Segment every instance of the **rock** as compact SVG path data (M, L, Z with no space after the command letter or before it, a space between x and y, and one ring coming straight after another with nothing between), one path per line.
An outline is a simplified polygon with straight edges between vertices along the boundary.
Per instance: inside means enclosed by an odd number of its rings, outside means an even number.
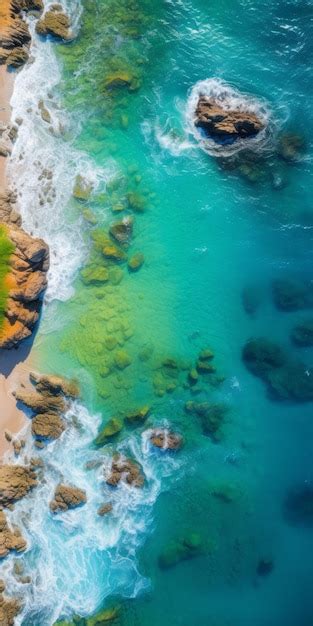
M163 450L178 450L182 447L183 443L183 439L181 435L177 433L170 431L167 429L154 429L150 436L150 441L154 446Z
M135 253L128 261L128 269L133 272L137 271L141 268L144 263L145 259L143 254L141 253Z
M121 431L123 427L123 421L113 416L108 422L102 431L100 432L95 441L95 446L101 446L105 445L108 441L114 437Z
M21 390L15 393L16 400L22 403L29 408L35 413L46 413L51 412L60 413L64 413L66 408L66 402L64 398L60 396L56 396L48 394L41 394L36 392L29 392Z
M257 573L258 575L263 577L268 575L273 571L274 565L273 561L270 559L265 559L263 558L259 560L257 567Z
M13 504L27 495L31 489L32 489L37 485L36 472L30 467L19 465L0 465L0 506L7 507L12 504Z
M75 487L62 484L59 484L56 488L54 495L54 499L50 503L50 510L54 513L65 511L76 508L86 503L87 500L85 491Z
M0 581L0 626L14 626L16 616L17 616L21 608L20 604L17 600L8 598L2 595L5 589L5 583L2 581Z
M188 374L188 381L191 386L195 385L198 381L199 380L199 376L197 370L194 368L192 368Z
M121 480L132 486L137 487L142 487L144 484L144 477L141 468L138 463L130 459L125 457L120 454L116 454L113 458L109 474L106 479L106 483L112 487L116 487Z
M176 541L171 541L163 552L159 556L158 562L161 569L167 569L176 565L182 561L190 559L201 555L203 551L202 538L196 533L193 532L188 535Z
M30 375L30 380L35 387L37 392L41 394L47 393L53 395L63 395L68 398L75 398L79 397L80 392L78 383L74 380L65 378L55 375L41 375L31 372Z
M130 425L138 425L144 423L148 416L150 411L150 406L148 405L144 405L144 406L140 408L130 412L125 415L125 421Z
M273 282L272 288L274 304L278 310L289 312L313 307L313 284L310 282L306 282L302 280L290 279L281 279Z
M266 378L269 371L277 368L281 368L286 362L286 356L278 344L264 338L250 339L244 347L242 354L243 361L250 372L259 377Z
M83 202L88 200L92 192L93 188L92 184L79 174L79 175L76 176L75 182L73 190L73 197Z
M88 265L80 271L80 275L82 280L84 284L89 285L100 285L109 281L109 272L107 268L99 265L92 264Z
M137 192L128 192L126 196L128 204L131 209L136 212L141 213L145 210L146 204L146 198Z
M201 360L199 359L196 364L196 370L201 374L208 374L215 373L216 369L214 365L206 360Z
M106 609L100 611L93 616L86 619L86 626L102 626L107 623L111 622L115 622L118 618L120 614L120 607L114 607Z
M117 71L107 76L104 82L104 87L111 90L116 88L123 87L130 87L133 79L132 75L126 71Z
M202 350L199 355L199 360L202 361L211 361L214 357L214 352L211 350L207 348Z
M225 420L225 416L228 410L227 406L221 403L211 404L207 402L198 402L190 401L186 403L185 408L186 412L194 414L195 416L199 418L203 434L210 437L215 441L217 441L221 438L222 430L221 430Z
M126 260L126 255L124 251L114 244L110 242L106 243L108 244L105 244L102 250L103 255L108 259L119 262Z
M24 20L22 14L22 10L27 10L24 2L15 0L1 0L0 9L0 64L6 64L15 68L25 62L28 58L28 51L31 38L28 26Z
M37 23L36 26L36 32L43 36L51 35L59 39L66 41L73 40L73 34L70 29L71 24L68 15L62 11L62 7L59 9L55 8L47 11Z
M124 244L128 244L132 236L133 228L133 219L130 217L126 217L122 220L111 225L109 231L111 235L118 243Z
M291 336L293 343L299 347L313 347L313 318L312 318L303 321L303 322L297 325L292 329Z
M124 350L117 350L114 357L115 365L119 368L117 369L123 370L126 368L131 364L132 360L128 353Z
M42 239L35 239L16 226L4 226L7 239L11 245L11 254L9 258L8 273L6 280L8 285L8 293L5 304L4 320L0 330L0 348L11 348L17 345L24 339L30 336L39 317L42 303L42 296L47 284L47 272L49 268L49 249Z
M65 424L64 422L57 413L48 413L38 414L32 419L32 426L31 428L33 436L38 440L55 440L61 436L65 429Z
M105 503L99 507L97 511L97 514L100 516L104 516L113 511L113 505L110 503Z
M4 190L0 188L0 223L4 223L9 225L12 224L16 226L21 226L21 218L16 209L16 197L13 192L8 190Z
M19 552L23 552L27 546L26 542L22 536L20 531L16 528L13 530L9 527L4 511L0 510L0 559L6 557L9 553L14 551Z
M225 144L233 143L239 139L244 139L254 137L264 128L263 122L253 113L246 111L232 110L224 108L213 98L201 95L198 101L195 113L195 123L196 127L201 128L206 136L212 139L217 143Z
M280 157L284 160L291 163L295 162L302 158L305 150L305 142L304 137L298 134L294 133L284 133L280 135L277 148L277 152Z
M46 108L42 99L40 99L38 104L38 108L40 111L41 117L44 122L49 123L51 122L51 115L47 108Z

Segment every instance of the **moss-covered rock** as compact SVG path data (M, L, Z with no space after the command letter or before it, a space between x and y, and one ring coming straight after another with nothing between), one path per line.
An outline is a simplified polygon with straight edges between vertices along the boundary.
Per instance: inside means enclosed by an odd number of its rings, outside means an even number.
M125 217L124 219L111 225L109 230L110 234L118 243L122 244L126 244L130 242L132 236L133 230L133 219L130 217Z
M128 192L126 196L129 207L134 211L140 213L144 211L146 207L146 198L137 192Z
M138 425L144 423L148 416L150 411L150 407L149 405L145 405L140 408L130 412L125 415L125 421L130 425Z
M118 368L122 370L126 368L131 364L132 360L129 354L124 350L117 350L114 356L114 360L115 364Z
M93 285L102 284L108 282L109 278L109 272L107 268L100 265L93 264L88 265L80 271L80 276L85 285Z
M87 201L89 198L92 192L93 187L91 183L86 180L83 176L79 174L79 175L76 176L75 182L73 190L73 197L81 201Z
M285 364L287 359L285 354L278 344L265 338L256 338L248 341L243 348L242 357L246 366L253 374L262 378L267 378L268 372L274 369L280 368Z
M116 436L123 428L123 421L116 417L112 417L108 422L101 432L100 432L95 441L95 446L102 446L106 444L110 440Z
M121 262L126 260L126 255L124 251L112 242L108 241L103 247L102 252L105 258L118 262Z
M202 539L198 533L191 532L191 533L182 538L181 538L176 541L171 541L165 549L160 555L158 560L160 568L167 569L172 567L185 560L199 556L203 552Z
M128 269L133 272L137 271L141 268L144 263L145 259L143 254L141 253L137 253L133 255L132 255L128 261Z

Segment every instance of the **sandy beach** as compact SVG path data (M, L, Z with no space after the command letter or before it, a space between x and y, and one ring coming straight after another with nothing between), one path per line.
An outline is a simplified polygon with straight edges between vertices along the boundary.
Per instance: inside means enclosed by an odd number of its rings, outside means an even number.
M25 416L23 412L17 409L15 399L12 393L23 375L29 369L25 364L25 360L21 354L21 359L17 358L16 351L10 352L4 351L0 358L0 458L11 446L4 434L6 430L14 435L19 432L26 422ZM0 121L6 123L10 121L11 112L10 101L13 89L14 76L6 70L5 66L0 66ZM6 176L7 157L0 156L0 188L4 189L9 185Z

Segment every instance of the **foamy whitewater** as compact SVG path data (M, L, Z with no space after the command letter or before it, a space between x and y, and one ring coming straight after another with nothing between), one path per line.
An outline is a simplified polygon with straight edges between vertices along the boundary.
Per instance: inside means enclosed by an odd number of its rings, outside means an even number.
M83 236L82 219L71 202L76 176L82 174L85 182L91 185L94 190L102 191L114 172L114 164L110 162L105 170L96 166L88 155L75 149L72 145L79 130L79 120L70 119L61 107L58 89L61 79L60 69L54 50L54 43L47 41L41 41L35 32L35 20L29 16L28 21L32 36L31 54L33 62L26 65L16 76L14 91L11 101L12 111L12 120L19 123L19 130L10 161L8 173L17 192L19 208L23 222L23 228L32 235L42 237L49 244L51 259L47 290L45 300L66 300L73 294L72 283L76 273L88 251ZM51 116L51 123L42 120L40 107L42 103ZM77 16L79 8L74 6L73 14Z

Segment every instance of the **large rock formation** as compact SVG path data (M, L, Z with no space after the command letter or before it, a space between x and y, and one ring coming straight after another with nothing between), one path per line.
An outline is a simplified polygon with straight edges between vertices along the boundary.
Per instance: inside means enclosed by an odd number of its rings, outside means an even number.
M53 499L50 503L50 510L54 513L65 511L76 508L86 503L87 500L85 491L76 487L62 484L59 484L56 488Z
M212 139L218 143L232 143L237 140L254 137L264 128L264 124L254 113L246 111L226 109L213 98L201 94L198 101L195 113L195 123L196 127L201 128L207 137Z
M6 557L11 551L22 552L26 549L27 545L26 541L22 536L20 531L16 526L11 530L7 521L5 513L0 509L0 559Z
M144 483L144 477L140 465L134 461L119 454L115 454L113 457L111 466L110 471L106 479L106 483L111 486L115 487L122 481L126 482L126 483L135 487L142 487Z
M29 48L31 37L28 26L24 20L21 12L32 10L41 11L43 7L43 0L1 0L0 7L0 63L15 67L20 66L28 60Z
M3 593L5 590L5 585L3 580L0 580L0 626L14 626L15 617L16 617L20 610L20 605L17 600L8 598L3 595Z
M151 433L149 438L152 445L160 449L165 450L173 450L175 451L180 449L183 444L183 440L182 436L178 433L173 432L166 429L153 429Z
M36 472L30 467L19 465L0 465L0 506L7 507L15 503L29 493L29 491L37 485Z
M24 339L30 336L39 317L42 303L42 296L47 284L47 272L49 268L49 249L43 240L31 237L19 227L20 219L15 207L13 193L1 191L0 196L0 218L8 240L12 245L12 251L9 261L6 282L8 293L5 305L4 320L0 328L0 348L11 348L17 345Z

